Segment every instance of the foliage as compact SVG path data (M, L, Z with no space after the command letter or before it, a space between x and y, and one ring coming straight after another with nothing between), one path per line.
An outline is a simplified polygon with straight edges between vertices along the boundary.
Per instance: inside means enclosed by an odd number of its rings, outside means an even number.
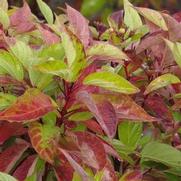
M181 53L181 17L179 13L172 16L168 14L145 8L134 7L128 0L124 0L124 10L116 12L108 17L108 26L101 23L96 23L91 27L88 21L79 12L67 5L66 14L55 15L43 0L36 0L45 19L40 21L31 11L28 5L25 1L23 7L8 9L8 2L4 0L0 10L0 154L0 179L7 180L30 181L40 180L47 181L93 181L125 181L180 180L181 158L181 110L181 71L180 67Z
M87 17L92 18L101 18L102 21L106 22L106 17L117 9L121 8L125 5L124 0L113 0L109 1L103 0L82 0L81 8L81 12ZM162 10L160 9L168 10L172 12L178 11L181 7L179 1L180 0L130 0L131 3L137 6L150 7L151 7L157 10ZM76 3L74 4L77 4L77 0Z

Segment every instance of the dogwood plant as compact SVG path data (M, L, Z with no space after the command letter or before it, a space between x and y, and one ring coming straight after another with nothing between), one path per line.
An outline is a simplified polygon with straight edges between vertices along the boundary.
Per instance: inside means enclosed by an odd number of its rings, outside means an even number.
M123 181L179 181L181 177L180 171L181 167L181 123L181 85L180 81L181 75L181 12L171 16L168 12L159 12L151 9L133 6L128 0L124 0L124 9L114 13L108 17L108 23L94 22L89 23L78 11L67 5L64 14L57 15L41 0L36 1L45 20L38 19L31 11L25 0L23 7L8 7L7 0L0 0L0 125L0 180L17 181Z

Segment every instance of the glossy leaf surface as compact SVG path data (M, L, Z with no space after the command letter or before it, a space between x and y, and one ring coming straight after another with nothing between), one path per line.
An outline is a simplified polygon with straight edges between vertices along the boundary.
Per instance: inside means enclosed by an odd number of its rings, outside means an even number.
M59 128L51 125L43 125L37 122L32 122L34 123L30 123L29 130L28 132L31 140L31 142L34 148L37 152L41 158L48 162L52 164L54 164L55 159L57 155L56 154L57 148L56 148L54 143L58 137L59 135Z
M117 124L117 118L116 113L114 109L114 108L110 102L106 101L107 100L97 102L92 98L90 94L89 95L86 91L82 91L77 93L77 99L86 105L87 107L95 117L98 122L105 132L109 137L113 137L115 135Z
M151 142L146 145L142 151L141 154L142 159L141 160L142 164L146 164L147 161L154 161L158 163L161 163L167 166L177 168L181 168L181 155L180 151L179 151L171 146L166 144L155 142Z
M0 113L0 120L6 120L10 122L19 122L26 121L35 120L41 117L47 113L53 111L56 107L55 102L54 104L50 97L42 93L37 89L28 89L22 96L18 97L15 103L5 110L1 112Z
M127 60L129 59L127 55L120 49L115 46L112 45L107 43L98 43L90 47L86 50L86 53L89 59L98 60L112 61L123 64L123 60Z
M149 94L151 92L156 90L167 86L171 84L179 83L180 81L180 79L174 75L172 74L166 74L162 75L153 80L147 87L144 93L145 94Z
M12 168L13 168L16 163L20 158L24 152L29 146L29 144L23 140L17 139L15 143L0 154L0 171L2 172L6 172L6 173L10 172Z
M102 87L109 90L121 93L129 94L133 94L139 92L139 89L133 85L128 81L122 77L114 73L108 72L96 72L91 74L86 77L85 77L84 81L83 81L85 85L92 85Z

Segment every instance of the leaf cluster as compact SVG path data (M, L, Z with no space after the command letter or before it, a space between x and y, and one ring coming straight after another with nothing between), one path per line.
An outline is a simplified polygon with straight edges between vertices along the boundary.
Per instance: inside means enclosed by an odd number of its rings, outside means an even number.
M43 0L37 0L38 6L45 20L41 21L34 15L26 2L19 8L13 7L8 9L8 4L6 0L1 0L0 15L0 180L19 181L114 181L146 181L159 180L164 181L181 180L181 123L181 81L181 17L179 13L172 15L146 8L134 7L128 0L124 0L124 9L114 13L108 17L107 24L95 22L90 23L77 11L67 4L65 14L55 15Z

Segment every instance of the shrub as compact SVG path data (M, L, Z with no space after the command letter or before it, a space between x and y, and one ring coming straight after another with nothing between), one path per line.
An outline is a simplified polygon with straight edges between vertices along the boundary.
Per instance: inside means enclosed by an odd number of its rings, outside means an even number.
M172 16L167 13L134 6L126 0L124 0L124 11L118 11L109 16L107 25L94 21L90 27L88 21L79 12L67 5L65 14L55 15L47 5L41 0L37 0L39 8L46 21L40 20L32 14L28 5L25 1L23 7L19 8L14 7L8 10L7 0L2 0L0 11L0 91L0 176L1 180L10 179L8 180L31 181L39 180L48 181L54 180L65 181L87 181L91 180L100 181L125 181L180 180L181 158L180 148L181 148L180 130L181 86L180 80L181 74L181 22L181 17L179 13Z

